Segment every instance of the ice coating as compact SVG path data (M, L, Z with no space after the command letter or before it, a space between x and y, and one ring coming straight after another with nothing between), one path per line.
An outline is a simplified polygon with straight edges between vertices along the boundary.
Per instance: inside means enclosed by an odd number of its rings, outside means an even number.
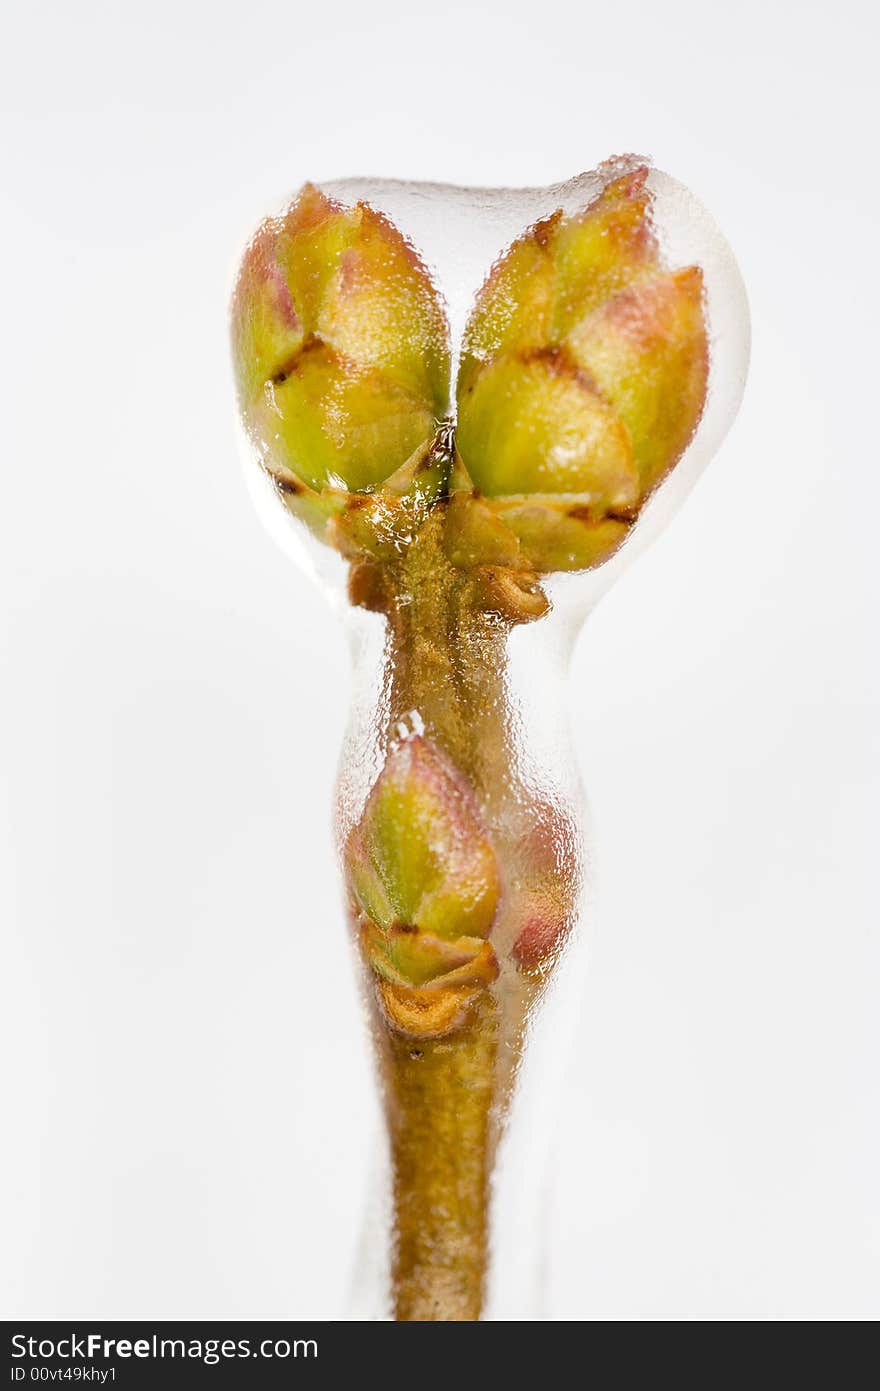
M491 267L535 224L558 215L575 219L610 183L646 171L645 190L651 201L651 228L665 265L675 268L698 267L710 346L706 402L693 440L622 539L620 528L605 522L607 537L596 536L599 545L583 554L587 567L614 551L606 542L626 540L623 550L579 581L576 588L551 584L567 603L586 611L631 558L667 523L720 443L738 407L745 379L749 347L748 311L741 279L731 251L705 209L683 185L635 156L624 156L563 184L540 189L496 190L360 179L323 184L320 192L345 208L364 202L383 215L403 235L430 276L449 322L452 378L457 376L466 324ZM338 591L340 571L331 556L310 545L300 529L275 508L276 491L252 467L248 472L252 494L267 527L284 548ZM339 497L304 497L296 505L296 514L323 519L341 506ZM567 522L555 523L553 545L565 548ZM528 534L534 531L534 517L526 517L519 528Z
M362 963L387 1120L391 1203L387 1305L397 1319L480 1318L485 1308L490 1252L490 1188L502 1137L517 1107L517 1078L541 1049L529 1045L576 925L585 890L578 779L562 715L561 695L572 639L585 612L639 547L671 514L722 438L743 390L749 331L741 283L728 247L690 193L637 158L625 157L561 186L540 190L473 190L358 180L304 189L284 215L265 223L246 254L234 301L233 340L241 410L258 471L251 472L261 513L286 547L306 537L305 553L348 599L356 672L354 707L340 773L337 825L351 932Z

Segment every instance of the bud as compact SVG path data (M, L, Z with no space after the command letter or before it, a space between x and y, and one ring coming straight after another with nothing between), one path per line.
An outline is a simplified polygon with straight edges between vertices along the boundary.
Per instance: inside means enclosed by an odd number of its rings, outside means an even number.
M500 893L499 867L475 800L466 782L441 751L420 735L400 744L389 755L346 847L346 872L362 949L383 987L381 995L392 1021L409 1031L413 1010L422 1020L458 1017L459 1006L494 979L498 970L494 951L486 939L494 921ZM437 999L434 1014L426 1013L433 1000L421 998L427 992L455 992L458 1003L451 1013L449 999Z
M571 925L571 914L554 893L540 888L523 894L518 905L519 911L517 934L512 951L513 956L520 966L529 969L535 969L555 961L568 935Z
M577 913L578 879L573 867L577 862L576 832L560 809L547 804L535 807L535 822L529 833L523 836L518 847L517 891L512 904L512 918L516 928L512 955L521 968L529 970L545 971L554 964L565 945Z
M614 176L583 213L565 219L560 211L534 226L496 264L481 291L466 330L458 381L457 478L465 476L520 543L521 563L540 572L588 568L602 562L621 544L649 493L680 458L700 419L706 395L708 352L701 272L695 266L671 273L663 266L653 226L645 165Z
M445 479L430 446L448 405L449 351L445 313L423 263L393 223L363 202L347 209L307 184L284 217L264 222L244 257L232 305L233 354L243 421L263 465L275 479L287 505L320 533L346 512L351 494L378 496L388 480L396 479L387 507L392 510L410 495L417 474L420 499L436 496Z

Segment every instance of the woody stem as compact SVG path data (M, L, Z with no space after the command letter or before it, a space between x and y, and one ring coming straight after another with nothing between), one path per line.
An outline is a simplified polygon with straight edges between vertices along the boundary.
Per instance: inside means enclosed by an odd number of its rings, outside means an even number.
M489 1190L494 1158L522 1044L523 1023L538 984L517 970L510 958L510 935L501 912L491 935L501 971L495 986L482 992L463 1023L446 1037L421 1039L397 1032L377 1016L377 1032L392 1163L393 1231L392 1289L395 1317L402 1320L468 1320L480 1318L487 1268ZM506 676L509 621L484 606L478 577L449 563L442 546L442 508L424 526L393 573L385 663L386 742L390 743L400 722L420 721L426 737L450 758L476 794L508 890L516 880L515 860L524 802L523 789L516 786Z

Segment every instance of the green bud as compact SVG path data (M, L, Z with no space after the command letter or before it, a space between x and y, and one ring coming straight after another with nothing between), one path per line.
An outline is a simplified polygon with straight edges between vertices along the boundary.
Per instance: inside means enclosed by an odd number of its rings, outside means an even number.
M324 535L327 519L342 512L347 495L373 495L412 461L424 456L448 407L449 353L445 313L426 270L411 246L389 220L362 202L345 209L308 184L284 217L264 223L245 255L233 300L232 321L233 354L242 416L261 463L279 484L288 507ZM445 483L445 476L434 470L433 497ZM391 504L403 495L392 487ZM329 493L329 506L321 507L321 499Z
M500 895L498 864L470 787L441 751L419 735L394 748L368 798L360 821L350 836L346 851L346 873L363 953L382 985L380 994L392 1022L409 1030L416 1015L427 1032L442 1031L474 993L494 980L498 969L494 951L486 939L494 920ZM455 1008L451 1010L450 995L455 995Z
M585 569L601 563L621 544L649 493L677 461L693 435L706 399L708 352L701 273L695 266L671 273L663 267L653 226L645 166L614 176L585 212L565 219L560 211L531 229L495 264L479 296L466 330L458 381L457 486L472 486L517 538L522 562L540 572Z
M364 851L376 873L397 922L444 937L486 936L492 926L500 890L496 860L471 789L447 758L425 738L418 735L403 742L391 752L367 800L359 828Z

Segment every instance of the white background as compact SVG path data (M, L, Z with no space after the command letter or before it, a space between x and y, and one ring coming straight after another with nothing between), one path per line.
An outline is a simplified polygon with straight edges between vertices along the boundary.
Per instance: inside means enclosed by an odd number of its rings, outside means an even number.
M261 531L243 486L234 433L224 316L236 256L256 221L305 180L364 173L516 185L557 181L624 149L645 152L696 190L734 245L750 292L754 337L751 380L736 428L679 517L601 605L580 641L571 687L573 721L593 812L601 881L583 1015L557 1139L551 1309L561 1319L850 1318L880 1315L876 867L877 719L877 333L876 7L868 3L520 3L417 7L407 3L54 3L18 6L7 20L2 61L2 686L0 692L4 1120L0 1165L3 1316L340 1316L361 1204L373 1104L339 906L329 827L331 789L348 700L347 647L320 597Z

